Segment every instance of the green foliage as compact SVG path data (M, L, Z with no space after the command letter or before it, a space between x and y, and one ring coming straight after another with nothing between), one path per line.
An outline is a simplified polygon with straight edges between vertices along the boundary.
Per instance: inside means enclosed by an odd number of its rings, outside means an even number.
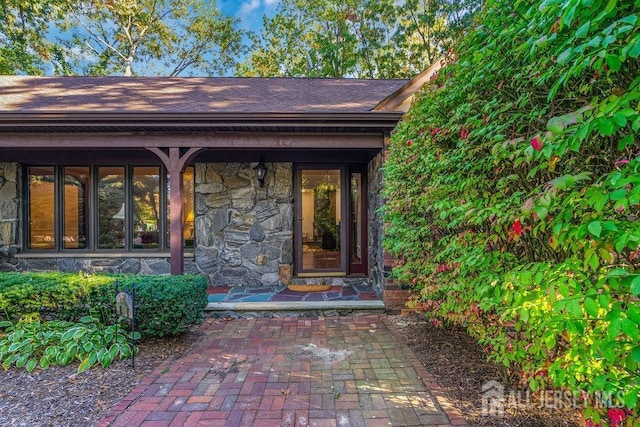
M51 21L61 20L69 9L70 1L66 0L39 0L35 1L19 0L4 0L0 5L0 74L30 74L34 75L43 74L46 70L45 63L60 64L63 54L60 47L43 36L48 31ZM63 71L57 68L58 72Z
M284 0L279 4L276 16L264 18L264 29L258 36L254 36L254 46L248 59L239 67L238 74L248 76L354 77L369 78L403 78L412 77L423 70L448 48L469 23L469 18L483 1L479 0L452 1L448 0L409 0L402 2L387 0Z
M185 71L212 74L223 74L236 65L236 58L243 50L241 43L243 33L236 28L238 21L232 18L223 16L214 2L199 0L120 0L111 2L100 2L80 3L78 8L70 14L65 43L69 54L81 51L76 66L91 75L163 75L176 76Z
M145 337L153 337L174 336L186 331L189 326L201 323L203 318L203 310L207 303L207 279L203 276L144 276L114 276L118 283L118 289L131 292L135 284L135 305L136 329ZM101 287L91 297L91 306L94 311L108 315L113 315L113 288Z
M45 320L59 320L74 321L87 314L89 307L89 295L98 288L112 289L114 278L107 276L90 276L53 272L46 272L42 273L3 273L0 277L0 315L4 315L6 319L15 322L22 316L29 313L38 313Z
M484 344L491 358L517 373L533 390L551 388L592 393L612 392L618 402L638 414L640 347L640 154L640 60L639 1L594 0L488 1L474 28L447 59L449 64L426 86L392 137L390 157L385 167L386 190L386 249L399 257L394 273L399 281L412 284L416 291L415 303L436 321L464 325ZM584 415L603 425L617 425L599 409L590 408Z
M203 316L203 310L206 305L207 279L203 276L166 276L120 275L115 276L99 275L85 275L51 272L53 273L5 273L0 276L0 312L10 321L15 322L23 316L35 312L44 319L73 321L90 314L98 316L103 323L112 324L115 320L115 284L117 280L119 290L131 291L135 284L135 294L136 330L140 331L143 337L158 336L172 336L184 331L189 325L201 323Z
M74 2L67 0L7 0L0 3L0 74L41 74L136 75L174 75L195 73L221 75L234 68L238 57L246 48L242 45L243 32L237 29L238 20L222 15L215 2L200 0L173 0L169 1L133 0Z
M10 322L1 322L0 329L5 329L4 333L0 332L0 362L5 370L13 366L17 368L24 368L30 372L39 367L44 370L53 365L65 366L74 361L79 362L78 374L98 364L105 368L109 367L116 358L124 359L129 357L138 350L130 344L131 337L127 334L125 329L116 325L106 327L98 323L97 319L89 316L81 318L79 323L60 321L52 321L41 323L38 316L27 316L14 325ZM138 338L140 334L136 334L133 338Z

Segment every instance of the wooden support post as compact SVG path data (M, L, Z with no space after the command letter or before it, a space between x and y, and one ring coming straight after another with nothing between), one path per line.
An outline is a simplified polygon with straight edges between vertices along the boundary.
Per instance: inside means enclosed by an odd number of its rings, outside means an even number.
M187 150L185 154L181 156L179 147L172 147L168 149L168 154L160 148L154 147L147 148L159 157L167 168L169 175L169 200L170 204L169 209L170 237L170 271L172 275L179 275L184 273L184 248L183 225L182 184L182 178L184 170L188 163L199 153L205 149L193 147Z

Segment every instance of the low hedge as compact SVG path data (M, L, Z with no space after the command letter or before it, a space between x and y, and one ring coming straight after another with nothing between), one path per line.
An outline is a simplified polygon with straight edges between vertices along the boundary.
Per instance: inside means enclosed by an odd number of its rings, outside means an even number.
M111 323L115 321L115 293L122 290L131 292L135 284L135 298L136 328L143 337L152 337L173 336L185 331L189 325L201 323L203 316L203 309L206 305L207 279L203 276L88 275L51 272L44 273L5 273L0 276L0 316L14 322L26 314L37 313L45 320L76 321L87 315L98 315L104 323Z
M74 321L88 314L89 302L89 295L102 287L112 289L114 277L93 275L89 276L55 272L40 272L36 273L0 273L0 315L6 320L17 322L21 316L31 313L38 313L43 320L53 320Z
M190 325L201 323L203 318L203 310L207 303L207 291L208 283L204 276L191 275L175 276L124 276L113 276L117 281L117 290L131 293L135 285L135 315L137 324L136 328L144 337L153 336L157 337L174 336L187 330ZM99 312L103 317L107 313L113 314L114 300L114 285L110 287L100 287L95 289L90 298L92 309ZM115 320L109 316L109 321Z

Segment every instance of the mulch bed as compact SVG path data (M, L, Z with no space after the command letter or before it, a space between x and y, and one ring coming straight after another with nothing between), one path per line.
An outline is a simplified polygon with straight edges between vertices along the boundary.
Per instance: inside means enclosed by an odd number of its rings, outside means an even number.
M557 427L564 426L577 427L579 419L576 412L567 408L560 409L545 407L545 402L541 402L525 390L520 388L514 379L508 377L506 370L486 361L486 356L481 346L462 328L452 328L436 327L422 315L414 313L406 316L389 316L405 341L443 389L448 398L460 411L469 424L476 426L511 427L515 426L538 427ZM509 400L509 393L513 392L511 402L517 403L520 397L520 405L505 405L504 417L482 415L482 385L493 380L504 386L505 398Z
M200 336L199 332L193 331L172 339L150 339L139 344L139 352L135 359L135 369L132 369L130 360L116 361L107 369L93 368L81 374L76 374L78 363L62 367L55 366L45 370L37 369L30 373L23 369L0 370L0 425L4 427L13 426L56 426L85 427L97 422L117 403L124 397L150 372L168 358L179 358Z

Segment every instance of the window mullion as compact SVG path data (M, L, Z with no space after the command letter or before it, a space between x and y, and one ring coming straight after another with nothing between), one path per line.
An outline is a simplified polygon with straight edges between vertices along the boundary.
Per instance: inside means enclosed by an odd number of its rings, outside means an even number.
M133 166L127 165L124 172L125 174L124 178L125 182L125 217L124 221L125 243L125 251L130 252L133 250L133 225L132 227L133 219L134 204L133 195Z
M59 252L64 250L63 237L64 226L63 228L64 215L64 167L57 164L54 168L54 233L55 251Z

